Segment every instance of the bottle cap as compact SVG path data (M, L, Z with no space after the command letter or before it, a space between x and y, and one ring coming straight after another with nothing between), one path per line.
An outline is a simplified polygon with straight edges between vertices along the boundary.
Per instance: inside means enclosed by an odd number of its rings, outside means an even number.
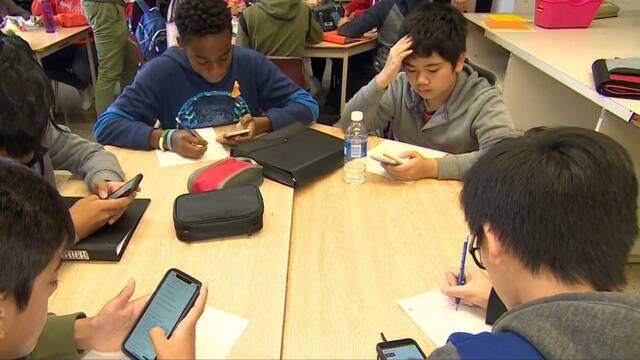
M353 111L351 114L351 120L354 121L359 121L363 120L363 113L360 111Z

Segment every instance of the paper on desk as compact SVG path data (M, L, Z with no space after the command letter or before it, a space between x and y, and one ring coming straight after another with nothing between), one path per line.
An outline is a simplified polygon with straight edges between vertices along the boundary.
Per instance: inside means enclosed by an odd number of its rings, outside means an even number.
M445 156L446 153L400 142L391 140L383 140L383 142L368 152L367 169L368 172L391 178L391 177L384 169L378 161L372 159L370 155L374 154L382 156L385 153L397 157L400 153L411 150L414 150L418 152L423 156L427 158L437 158Z
M480 308L474 307L469 307L461 303L456 311L454 301L441 293L438 288L417 296L409 298L397 300L397 302L410 317L433 342L438 346L443 346L451 333L458 332L466 332L474 334L486 331L490 331L492 328L484 323L485 317L483 312Z
M504 32L531 32L535 31L533 28L527 25L522 22L516 21L499 21L488 19L484 20L484 24L493 31Z
M515 14L509 13L494 13L490 14L486 14L485 17L495 21L521 22L530 22L531 20L527 18Z
M216 132L214 128L204 128L195 130L208 142L207 150L201 158L195 159L189 159L179 155L174 152L157 150L155 151L159 166L162 167L166 167L192 163L206 161L212 162L227 158L229 157L229 153L221 144L216 141Z
M197 324L196 329L196 358L201 359L224 359L245 330L249 322L247 319L207 306ZM84 356L84 360L126 359L127 358L122 352L106 353L91 351Z

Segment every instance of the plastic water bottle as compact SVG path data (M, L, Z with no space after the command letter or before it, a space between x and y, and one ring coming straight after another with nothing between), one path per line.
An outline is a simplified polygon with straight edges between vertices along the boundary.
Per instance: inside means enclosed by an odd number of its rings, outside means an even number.
M42 18L46 32L48 33L52 33L56 31L54 19L50 0L35 0L40 1L40 5L42 14Z
M367 130L362 122L363 118L363 113L359 111L355 111L351 113L351 123L345 135L344 150L345 157L344 170L344 181L350 184L361 184L365 181L367 150Z

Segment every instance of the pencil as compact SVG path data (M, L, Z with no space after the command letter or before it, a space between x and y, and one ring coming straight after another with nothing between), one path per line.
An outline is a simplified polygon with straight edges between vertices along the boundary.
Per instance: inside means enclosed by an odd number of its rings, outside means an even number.
M465 264L467 248L468 246L469 235L468 233L464 241L459 272L457 281L457 285L459 286L464 285L465 281L464 270L465 272ZM456 307L456 311L457 311L459 303L460 303L460 298L456 298L455 301Z
M205 142L205 144L209 144L208 143L195 129L191 129L184 126L178 117L175 118L177 124L181 126L186 130L193 136ZM197 145L200 146L204 146L202 145Z

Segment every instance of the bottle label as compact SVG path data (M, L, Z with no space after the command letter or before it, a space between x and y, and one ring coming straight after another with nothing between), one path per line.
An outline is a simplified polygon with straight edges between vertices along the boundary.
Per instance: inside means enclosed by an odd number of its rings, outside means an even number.
M365 142L361 144L351 144L349 141L345 140L344 155L349 158L363 158L367 156L367 143Z

